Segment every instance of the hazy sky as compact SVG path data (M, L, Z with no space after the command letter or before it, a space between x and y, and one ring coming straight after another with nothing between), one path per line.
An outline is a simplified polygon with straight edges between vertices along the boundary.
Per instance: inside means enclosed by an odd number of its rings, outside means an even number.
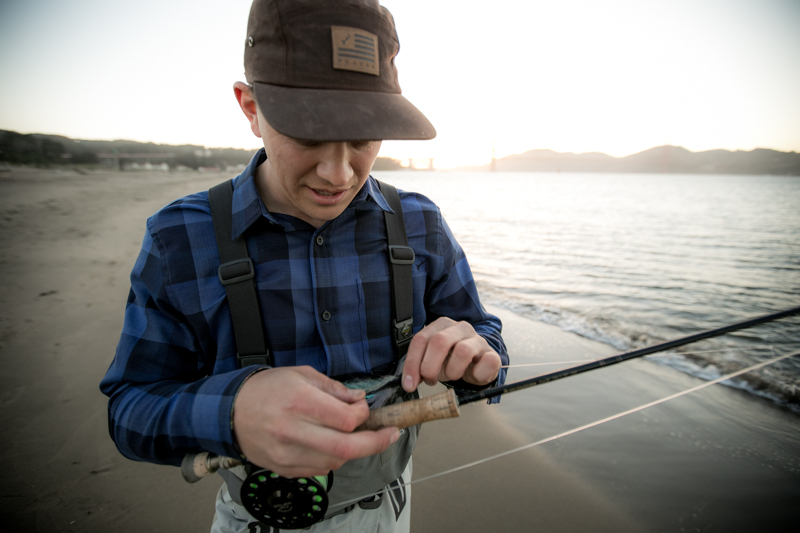
M432 120L439 133L437 140L424 142L386 141L380 155L395 157L436 157L436 166L488 163L494 142L498 157L535 148L576 152L599 151L620 157L662 144L680 145L694 151L718 148L749 150L758 147L800 152L800 0L562 0L554 1L384 0L396 19L401 48L397 61L403 93ZM242 58L250 0L138 0L134 3L109 0L0 0L0 129L57 134L90 139L129 139L161 143L252 148L258 146L233 98L232 82L243 79Z

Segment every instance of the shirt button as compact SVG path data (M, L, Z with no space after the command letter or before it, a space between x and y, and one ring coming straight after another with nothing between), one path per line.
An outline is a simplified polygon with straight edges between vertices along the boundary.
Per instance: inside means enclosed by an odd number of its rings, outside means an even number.
M324 242L324 240L322 236L317 236L316 239L316 243L321 246Z
M322 313L322 316L323 320L328 321L330 320L332 316L330 312L326 310Z

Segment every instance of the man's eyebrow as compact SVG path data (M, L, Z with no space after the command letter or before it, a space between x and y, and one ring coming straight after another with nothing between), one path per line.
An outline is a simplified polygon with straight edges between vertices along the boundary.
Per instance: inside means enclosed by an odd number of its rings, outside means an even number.
M320 144L328 142L334 142L357 143L355 144L364 143L379 142L379 140L375 139L346 140L338 140L324 141L318 140L302 139L293 137L285 136L295 142L299 144L309 145L313 145Z
M320 144L324 141L319 141L307 139L301 139L287 136L289 139L299 144L306 145L313 145Z

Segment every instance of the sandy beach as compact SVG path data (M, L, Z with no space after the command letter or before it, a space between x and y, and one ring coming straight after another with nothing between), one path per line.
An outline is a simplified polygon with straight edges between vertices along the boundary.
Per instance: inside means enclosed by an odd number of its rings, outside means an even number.
M149 531L207 531L213 515L213 499L221 481L217 477L189 486L175 468L133 462L120 456L108 435L106 400L97 387L112 358L122 324L129 274L143 236L146 217L174 198L212 186L231 175L219 174L14 169L0 173L0 360L0 458L4 466L0 512L7 531L114 531L118 533ZM800 531L800 417L744 392L721 386L713 387L537 447L413 485L412 529L416 532L470 531L665 531ZM461 418L425 425L414 458L414 476L419 479L598 420L694 386L702 381L648 361L638 360L509 395L498 406L465 405ZM615 353L612 348L493 307L501 317L513 364L541 364L510 369L510 382L567 366L566 361L589 360Z

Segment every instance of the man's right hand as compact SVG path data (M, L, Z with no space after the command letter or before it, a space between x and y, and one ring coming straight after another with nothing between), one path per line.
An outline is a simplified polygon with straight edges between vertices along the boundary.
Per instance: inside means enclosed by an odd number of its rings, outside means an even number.
M340 467L347 461L382 452L399 438L399 430L395 428L384 428L378 431L352 431L368 419L369 413L363 390L348 390L343 384L329 378L309 366L275 368L261 371L248 378L241 387L234 405L233 432L240 449L250 462L273 471L282 476L292 478L325 474Z

